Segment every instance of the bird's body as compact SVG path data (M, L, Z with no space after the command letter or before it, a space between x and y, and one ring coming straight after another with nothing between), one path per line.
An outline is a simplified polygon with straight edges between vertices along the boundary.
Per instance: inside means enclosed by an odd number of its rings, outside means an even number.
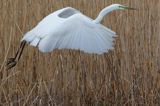
M70 7L67 7L52 13L43 19L37 26L27 33L26 34L22 39L22 41L25 40L33 46L38 46L39 50L43 52L50 52L54 50L55 49L74 49L81 50L88 53L92 53L101 54L108 51L109 49L113 49L113 45L112 43L114 35L115 37L115 32L112 31L101 24L97 23L96 23L90 18L82 14L82 13L75 9Z
M26 42L33 46L38 47L41 52L50 52L56 49L72 49L79 50L83 51L87 53L101 54L107 52L109 51L107 50L113 49L113 41L116 34L115 32L109 29L101 24L100 23L105 16L109 13L114 10L120 10L129 9L133 10L135 9L129 7L118 4L114 4L112 5L107 7L103 9L95 20L94 20L83 14L79 11L71 7L67 7L56 11L52 13L47 16L41 21L39 22L37 26L25 34L21 41L21 44L14 58L9 58L6 65L7 65L8 70L9 69L15 66L17 62L20 58L26 43Z

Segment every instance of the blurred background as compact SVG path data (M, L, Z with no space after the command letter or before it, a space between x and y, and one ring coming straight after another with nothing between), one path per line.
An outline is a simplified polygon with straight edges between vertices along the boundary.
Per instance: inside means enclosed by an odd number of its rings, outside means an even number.
M0 105L22 106L44 106L48 105L53 106L95 106L102 106L115 105L119 106L123 105L132 106L138 105L147 106L160 106L160 9L159 11L160 4L160 0L84 0L1 0L0 3ZM109 53L101 55L88 54L75 50L55 50L51 53L40 53L37 48L29 46L26 47L18 65L13 69L7 71L4 66L6 58L14 56L15 53L20 44L20 40L25 33L31 29L48 14L64 7L70 6L79 10L86 15L94 19L95 19L101 10L105 7L114 3L118 3L132 7L137 8L137 11L115 11L111 13L103 20L102 24L103 24L117 33L117 37L115 43L115 50L109 52Z

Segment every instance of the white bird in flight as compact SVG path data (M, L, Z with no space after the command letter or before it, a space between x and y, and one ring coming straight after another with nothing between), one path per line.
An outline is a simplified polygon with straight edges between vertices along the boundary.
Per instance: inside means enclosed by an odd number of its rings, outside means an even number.
M115 32L109 29L100 23L105 16L112 11L117 10L124 10L126 9L131 10L136 10L133 8L118 4L113 4L105 8L99 13L98 17L94 20L83 14L79 11L71 7L67 7L56 11L52 13L47 16L41 21L39 22L37 26L25 34L21 41L20 47L19 48L14 58L9 58L6 65L7 65L8 70L9 69L15 66L17 62L20 58L26 43L30 44L31 46L38 47L38 49L42 52L50 52L56 49L72 49L79 50L83 51L87 53L102 54L113 48L113 41L116 34Z

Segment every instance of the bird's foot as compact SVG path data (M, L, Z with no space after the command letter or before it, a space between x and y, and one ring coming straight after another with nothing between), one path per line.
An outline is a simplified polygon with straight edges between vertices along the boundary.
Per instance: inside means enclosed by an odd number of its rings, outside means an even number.
M14 60L15 62L15 58L8 58L6 62L6 66L13 62Z
M7 59L6 64L6 66L7 70L8 70L14 67L17 63L15 59L16 58L11 58Z

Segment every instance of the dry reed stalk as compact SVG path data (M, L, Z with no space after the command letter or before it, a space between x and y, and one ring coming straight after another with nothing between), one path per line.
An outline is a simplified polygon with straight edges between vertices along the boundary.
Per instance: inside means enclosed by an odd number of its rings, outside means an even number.
M159 32L160 24L160 13L159 9L160 5L160 0L85 0L13 0L0 0L0 15L1 13L0 22L0 67L2 67L0 73L0 105L29 105L55 105L72 106L93 105L97 106L116 105L135 105L156 106L160 105L160 79L159 75L160 69L160 30ZM71 50L56 50L51 53L44 54L39 52L37 49L29 46L25 49L24 53L18 65L13 70L8 72L4 69L3 64L6 57L13 55L16 51L23 33L24 33L31 29L45 16L54 11L63 7L70 6L78 9L90 17L95 18L101 9L113 3L119 3L138 8L139 10L134 12L128 11L117 11L110 14L104 19L103 24L107 26L116 32L117 32L118 38L116 38L115 50L103 55L90 55L79 51Z

